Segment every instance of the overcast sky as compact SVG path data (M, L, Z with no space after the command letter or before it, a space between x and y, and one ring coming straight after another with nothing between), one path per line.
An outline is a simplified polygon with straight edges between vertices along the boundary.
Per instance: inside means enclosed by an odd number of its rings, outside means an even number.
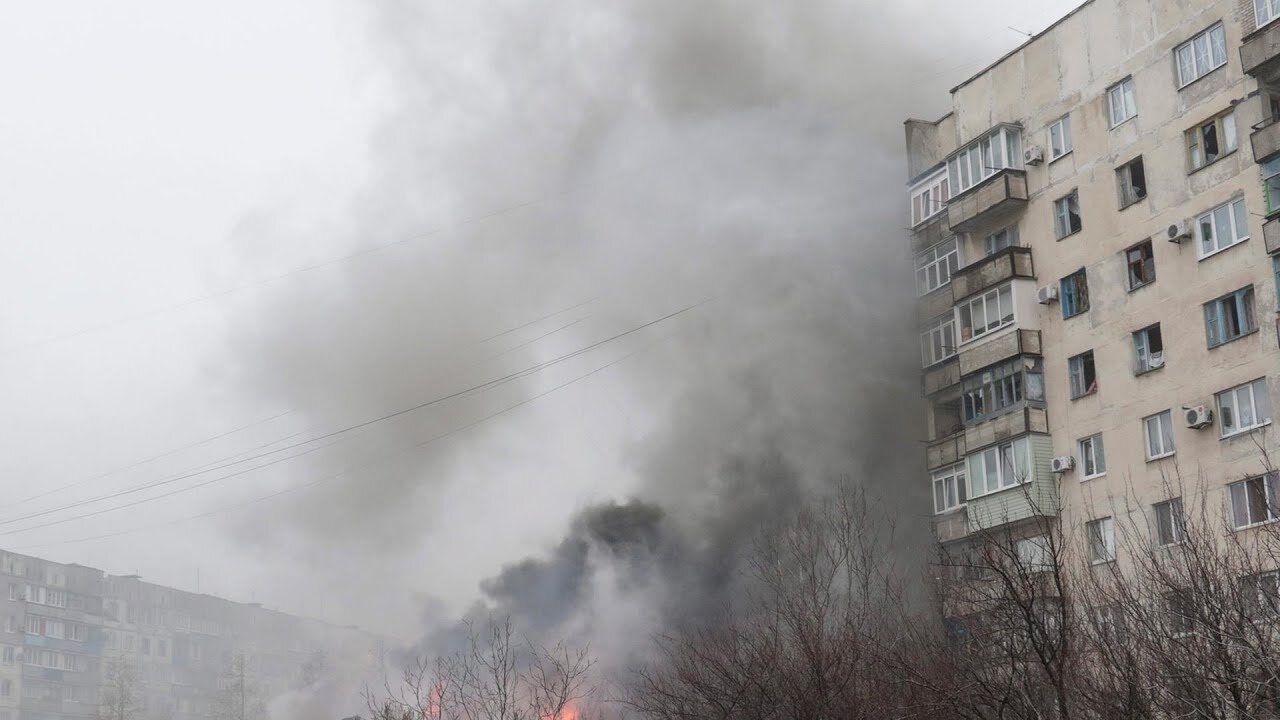
M341 345L360 345L365 321L377 328L388 316L412 325L390 290L344 302L356 277L377 286L378 265L407 262L382 246L409 238L430 249L438 229L479 222L508 202L449 210L432 223L435 198L463 193L428 160L388 173L386 153L411 153L482 117L486 101L445 84L423 105L403 101L435 81L411 73L419 45L464 79L496 11L475 2L453 12L450 23L396 23L408 4L311 0L198 4L140 0L5 3L0 35L0 392L0 546L159 582L395 632L424 594L459 608L501 564L552 544L575 508L631 491L628 449L661 418L649 391L606 371L492 420L502 432L447 437L453 462L419 460L416 472L456 475L431 495L377 492L378 474L369 474L367 496L398 518L420 518L421 533L401 536L412 562L384 565L372 557L389 538L345 554L320 542L309 557L306 533L256 532L301 513L318 519L307 531L344 522L341 496L267 495L341 472L349 459L319 452L194 488L243 466L197 475L102 502L58 508L292 444L469 386L493 374L466 366L432 368L433 384L371 396L338 365L369 373L405 370L291 355L289 323L276 323L264 341L261 318L281 318L293 298L305 298L311 312L330 298L350 314L329 328ZM893 108L893 115L935 116L946 110L946 90L1025 38L1015 30L1039 31L1076 2L913 0L897 12L914 16L929 72L909 79L922 106ZM526 332L483 343L504 329L597 297L539 292L535 303L508 297L438 336L472 343L485 360L569 323L605 314L570 311ZM468 272L494 259L443 246L459 295L468 297ZM376 424L360 431L369 457L385 456L400 447ZM431 436L461 427L454 412L432 421L428 407L413 429ZM274 392L274 376L254 364L283 355L284 376L302 376L286 391ZM422 173L414 198L396 197L395 172ZM379 225L376 203L412 203L416 210ZM540 176L525 195L532 201L558 196L555 180ZM852 17L874 26L885 4L868 3ZM626 330L649 315L621 312L614 330ZM585 344L567 341L533 357L541 361ZM531 376L520 389L546 392L556 381ZM491 232L517 232L520 224L504 221ZM877 57L874 64L893 68L899 58ZM479 397L473 419L492 411ZM353 276L351 266L372 267L371 275ZM135 501L134 507L83 516ZM352 567L369 558L367 573Z

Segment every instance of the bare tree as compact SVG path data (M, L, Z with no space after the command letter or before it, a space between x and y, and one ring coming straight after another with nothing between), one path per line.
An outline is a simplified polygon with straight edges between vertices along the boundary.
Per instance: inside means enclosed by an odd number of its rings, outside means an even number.
M591 696L590 674L594 663L587 648L571 648L563 643L548 647L518 638L509 619L499 621L491 619L481 627L469 624L465 649L433 658L421 657L403 671L398 687L388 683L382 696L367 695L369 709L375 720L572 720L580 714L579 704Z
M220 689L214 700L214 717L218 720L266 720L266 704L262 689L253 679L246 656L242 652L236 654L224 670L220 679Z
M100 692L97 716L100 720L133 720L142 712L138 673L135 664L122 657L109 660L106 664L102 687Z

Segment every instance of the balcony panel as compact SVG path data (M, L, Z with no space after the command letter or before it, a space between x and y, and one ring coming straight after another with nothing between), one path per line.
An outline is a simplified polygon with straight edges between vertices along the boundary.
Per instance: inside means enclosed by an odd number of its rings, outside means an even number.
M1058 477L1051 471L1052 441L1049 435L1030 435L1030 454L1032 465L1026 482L998 493L970 499L967 508L968 532L978 532L1036 517L1052 517L1057 515L1059 507Z
M945 209L937 215L912 230L912 254L921 252L926 249L941 242L952 234L948 221L948 216Z
M1265 249L1268 254L1274 254L1280 251L1280 216L1266 221L1263 226L1264 233Z
M959 354L959 374L963 376L1020 355L1040 355L1040 333L1036 330L1016 330L1018 331L998 336L987 342L969 346Z
M966 452L965 434L961 432L932 442L926 448L926 466L930 470L953 464L963 459Z
M951 303L957 303L965 298L1000 284L1013 278L1034 278L1034 269L1031 256L1031 249L1027 247L1012 246L961 268L952 276L951 289Z
M925 369L922 376L922 394L928 397L959 383L960 377L958 358L954 357Z
M968 534L968 522L966 508L961 507L941 515L935 516L932 524L936 540L940 543L945 543L962 538Z
M917 318L920 323L926 323L945 313L951 313L953 306L951 285L945 285L919 298L917 302Z
M1280 22L1273 22L1244 37L1239 51L1243 71L1264 82L1274 81L1280 73L1280 26Z
M948 202L947 211L952 231L967 232L979 225L988 222L994 222L1000 218L1020 210L1026 206L1028 197L1025 173L1021 170L1006 169L997 173L980 184L953 198Z
M966 449L970 451L1010 439L1029 432L1047 432L1047 413L1043 407L1025 407L1018 410L999 415L966 428L964 432Z
M1254 160L1259 163L1280 151L1280 122L1271 121L1256 127L1250 137Z

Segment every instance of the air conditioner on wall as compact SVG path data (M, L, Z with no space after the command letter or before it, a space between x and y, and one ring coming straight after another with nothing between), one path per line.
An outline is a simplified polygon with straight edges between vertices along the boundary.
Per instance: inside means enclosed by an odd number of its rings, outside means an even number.
M1040 304L1050 304L1058 299L1058 287L1051 285L1039 288L1037 292L1037 299Z
M1043 163L1044 154L1042 148L1035 146L1028 146L1024 152L1024 164L1029 165L1037 165Z
M1213 411L1202 404L1198 406L1184 407L1185 415L1185 423L1188 428L1199 429L1206 427L1212 423L1213 419Z
M1072 470L1075 466L1075 460L1073 456L1059 456L1052 458L1051 463L1053 473L1063 473Z
M1186 221L1182 221L1171 225L1167 229L1166 234L1169 241L1175 243L1180 243L1185 239L1189 239L1192 234L1191 225Z

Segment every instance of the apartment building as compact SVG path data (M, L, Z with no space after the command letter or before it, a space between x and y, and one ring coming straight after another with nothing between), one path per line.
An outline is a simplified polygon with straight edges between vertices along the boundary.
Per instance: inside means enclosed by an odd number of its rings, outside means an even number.
M0 553L0 720L63 720L98 717L100 694L112 662L125 661L136 670L136 695L144 717L159 720L191 720L212 717L232 661L243 657L249 682L265 700L300 687L322 658L364 659L372 667L384 653L384 641L367 633L204 594L187 592L143 581L139 576L114 576L86 566L61 564L19 554Z
M1085 543L1089 560L1107 563L1116 553L1114 509L1122 499L1150 513L1152 542L1176 543L1184 507L1176 479L1205 483L1205 501L1239 530L1276 519L1280 484L1260 463L1261 448L1276 454L1278 432L1268 432L1280 394L1280 353L1276 319L1280 256L1280 0L1091 0L951 91L951 112L934 121L906 120L910 209L928 429L926 454L937 538L946 547L993 527L1011 531L1029 556L1037 552L1047 520Z

